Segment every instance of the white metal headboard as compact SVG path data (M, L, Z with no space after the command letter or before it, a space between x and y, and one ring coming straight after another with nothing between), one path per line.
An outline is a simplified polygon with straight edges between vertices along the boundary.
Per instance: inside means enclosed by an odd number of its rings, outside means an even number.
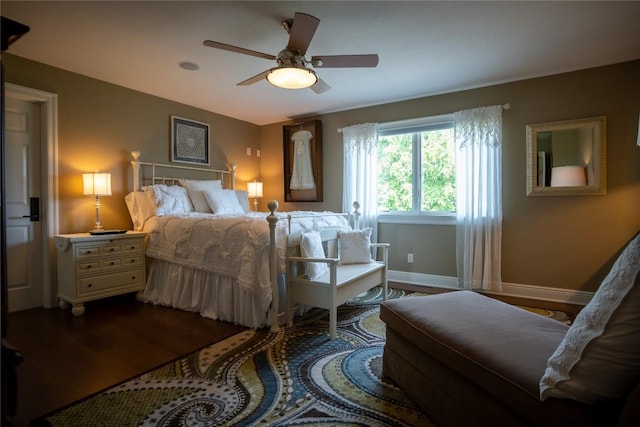
M163 164L147 162L143 162L139 160L140 155L140 151L135 150L130 153L132 158L131 162L133 173L133 191L137 191L141 189L141 166L150 166L152 174L151 182L154 184L159 183L164 184L168 182L172 185L180 178L163 176L157 173L157 169L180 170L186 170L202 172L209 174L213 174L216 178L221 180L224 188L228 185L228 188L235 189L235 185L236 167L235 163L231 163L228 170L222 170L167 164Z

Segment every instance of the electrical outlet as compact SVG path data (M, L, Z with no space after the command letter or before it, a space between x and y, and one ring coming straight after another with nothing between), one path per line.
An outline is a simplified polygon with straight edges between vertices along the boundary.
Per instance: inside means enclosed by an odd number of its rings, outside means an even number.
M251 151L252 153L251 147L246 147L246 152L247 156L251 156Z
M261 156L261 151L262 150L258 149L256 151L256 157L260 158Z
M414 259L414 254L410 253L409 253L407 257L407 262L409 263L413 263Z

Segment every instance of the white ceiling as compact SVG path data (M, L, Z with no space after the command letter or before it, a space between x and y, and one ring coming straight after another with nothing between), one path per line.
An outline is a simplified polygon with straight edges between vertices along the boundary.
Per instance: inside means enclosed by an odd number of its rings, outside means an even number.
M640 58L640 1L614 2L543 2L363 1L349 2L327 1L280 2L212 1L134 1L40 2L3 0L0 6L2 15L30 26L32 30L9 49L9 53L140 91L260 125L274 123L292 118L391 102L627 61ZM306 56L377 53L381 61L377 68L318 68L318 75L333 88L320 96L310 89L290 90L275 88L265 81L249 86L236 86L242 81L274 66L275 62L202 46L203 41L209 39L275 55L287 45L288 35L280 26L282 19L293 18L294 12L303 12L321 19ZM184 61L197 63L200 70L188 71L178 65Z

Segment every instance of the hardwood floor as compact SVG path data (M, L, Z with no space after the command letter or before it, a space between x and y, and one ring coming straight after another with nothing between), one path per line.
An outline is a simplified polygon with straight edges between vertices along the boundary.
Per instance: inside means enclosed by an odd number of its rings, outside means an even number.
M30 420L135 376L241 331L244 327L204 318L198 314L136 302L134 295L130 294L87 303L85 314L80 317L73 317L69 310L53 309L35 309L9 314L7 341L21 353L25 360L18 366L18 404L17 415L11 420L14 427L27 426ZM579 308L574 306L541 304L530 299L508 302L578 313ZM437 293L444 291L438 288L412 287L394 283L393 287L416 291Z
M18 367L18 404L16 416L11 419L12 426L27 426L30 420L89 395L104 389L241 331L246 328L225 322L211 320L194 313L137 302L133 294L87 303L85 314L80 317L73 317L69 310L39 308L9 314L7 323L8 329L7 341L20 352L25 359Z

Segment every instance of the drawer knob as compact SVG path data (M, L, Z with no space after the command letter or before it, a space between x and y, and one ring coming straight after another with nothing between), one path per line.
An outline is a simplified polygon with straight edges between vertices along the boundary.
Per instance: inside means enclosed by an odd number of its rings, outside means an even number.
M132 276L132 280L136 280L136 276Z
M88 284L88 288L92 288L93 285L92 284Z
M116 262L111 261L110 265L113 266L115 263Z
M89 269L93 266L89 265L85 268Z
M110 252L113 252L114 250L114 248L110 248Z

